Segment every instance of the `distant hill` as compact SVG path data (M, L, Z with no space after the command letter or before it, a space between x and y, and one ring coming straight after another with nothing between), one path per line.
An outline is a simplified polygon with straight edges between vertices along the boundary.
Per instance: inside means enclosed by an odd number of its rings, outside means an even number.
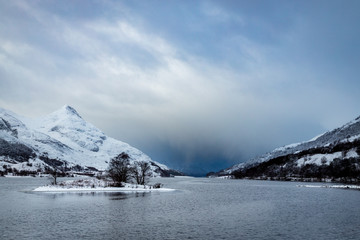
M331 179L336 181L353 182L360 182L360 116L354 120L340 127L316 137L308 141L289 145L282 147L276 149L259 157L253 159L247 162L238 164L216 173L209 174L209 176L229 176L237 178L252 178L265 179L288 180L313 180L320 181L326 179Z
M91 172L99 170L105 170L108 166L108 162L113 158L123 152L129 155L131 162L138 161L142 161L149 162L154 176L168 176L171 174L180 174L179 172L170 169L165 165L152 160L151 158L139 150L125 143L107 136L93 125L85 121L74 108L66 105L60 109L44 117L37 119L31 119L20 116L8 110L0 108L0 173L14 173L20 175L24 175L29 173L46 172L51 169L56 168L68 171L87 172Z

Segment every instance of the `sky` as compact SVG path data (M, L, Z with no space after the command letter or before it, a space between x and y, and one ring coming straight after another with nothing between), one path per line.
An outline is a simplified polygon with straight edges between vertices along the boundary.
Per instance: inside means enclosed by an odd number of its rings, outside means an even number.
M359 103L360 99L360 1L320 0L309 1L273 0L208 1L178 0L119 1L103 0L53 0L15 1L0 0L0 106L25 116L38 117L51 113L66 104L74 107L85 120L95 125L109 136L126 142L146 153L154 160L190 174L199 175L229 167L234 164L245 161L287 144L309 140L317 135L342 125L360 115Z

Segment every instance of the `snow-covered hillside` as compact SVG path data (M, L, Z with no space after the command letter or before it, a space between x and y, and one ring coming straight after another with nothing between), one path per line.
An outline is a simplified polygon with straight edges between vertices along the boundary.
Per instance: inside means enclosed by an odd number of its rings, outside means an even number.
M292 144L277 148L271 152L265 154L259 157L250 160L246 162L235 165L227 169L220 171L217 175L230 175L236 172L242 171L244 169L256 168L259 166L271 165L271 161L276 162L276 165L282 169L292 164L297 167L302 167L306 165L325 165L329 166L335 159L358 159L360 146L359 147L360 135L360 116L354 120L338 128L320 135L308 141Z
M123 152L127 153L130 157L130 161L145 161L151 163L151 167L153 171L154 175L160 175L171 170L166 166L154 161L148 156L139 150L125 143L107 136L93 125L85 121L74 108L66 105L64 107L44 117L37 119L32 119L20 116L7 110L0 108L0 171L4 170L2 166L17 168L18 170L25 169L38 169L43 170L45 166L54 164L59 165L63 164L69 167L77 166L95 168L99 170L106 170L109 160Z

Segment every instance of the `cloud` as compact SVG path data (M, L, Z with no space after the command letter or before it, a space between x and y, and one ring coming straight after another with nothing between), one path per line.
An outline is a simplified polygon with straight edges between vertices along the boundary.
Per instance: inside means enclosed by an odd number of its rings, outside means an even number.
M209 1L205 1L207 2L202 2L202 4L201 8L203 13L210 18L217 21L221 23L232 22L234 22L243 26L245 23L244 19L240 16L239 15L235 15L229 12Z
M25 115L36 116L53 111L66 103L76 108L84 118L114 137L128 142L143 150L158 161L185 169L200 168L204 171L216 170L215 166L222 168L258 155L279 146L295 141L302 141L350 119L349 115L356 111L356 104L346 104L358 100L355 95L348 96L346 91L340 91L332 85L337 79L326 82L320 78L332 77L303 62L296 48L300 42L296 40L303 28L295 20L292 28L285 27L278 30L280 38L265 43L249 30L249 26L259 26L258 20L254 24L247 15L237 15L223 7L208 3L202 6L199 16L207 15L207 20L198 20L197 27L210 26L210 30L202 29L203 35L194 43L203 47L205 51L194 51L186 46L188 42L174 41L170 34L162 34L161 25L151 26L151 18L146 25L136 13L137 9L125 8L121 4L121 14L102 14L91 12L90 16L78 16L74 13L62 14L46 7L43 2L33 3L19 1L4 7L11 9L0 16L0 22L5 22L14 19L15 28L7 28L0 23L0 106ZM227 31L212 32L219 22L227 27ZM100 6L100 10L112 13L106 4ZM334 118L333 108L342 114ZM190 33L194 33L193 27L189 27ZM167 25L165 30L170 31Z

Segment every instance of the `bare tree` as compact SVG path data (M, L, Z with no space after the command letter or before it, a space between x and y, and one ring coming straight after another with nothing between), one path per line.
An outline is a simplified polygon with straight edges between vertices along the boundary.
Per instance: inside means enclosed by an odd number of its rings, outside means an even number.
M133 165L135 165L132 169L132 173L135 180L137 184L144 185L148 182L151 175L151 168L149 163L147 162L142 162L138 161Z
M141 184L141 177L140 170L138 166L138 162L135 162L134 166L131 168L131 172L132 176L135 180L135 181L137 184Z
M129 159L130 159L129 155L123 152L117 156L110 161L108 169L108 173L109 177L114 181L115 186L122 186L122 182L128 182L130 175L130 163Z
M49 178L50 180L52 185L57 185L58 171L54 166L54 169L52 170L50 170L49 175L50 173Z

